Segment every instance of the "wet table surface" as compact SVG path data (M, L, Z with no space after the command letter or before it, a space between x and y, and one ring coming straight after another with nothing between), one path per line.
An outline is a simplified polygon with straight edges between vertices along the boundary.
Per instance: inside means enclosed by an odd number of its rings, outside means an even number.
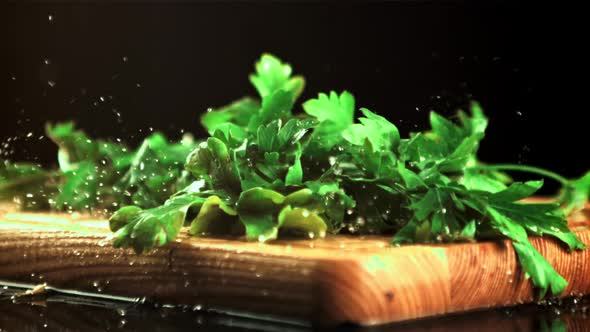
M590 297L565 299L558 302L547 302L517 307L475 312L391 325L373 327L341 326L330 328L320 328L278 321L265 321L247 317L231 316L204 311L199 307L161 307L148 303L134 304L58 294L44 293L33 295L23 295L23 290L0 286L0 331L180 331L279 331L283 332L328 331L388 332L399 331L565 331L583 331L590 330L590 317L587 312L590 307Z

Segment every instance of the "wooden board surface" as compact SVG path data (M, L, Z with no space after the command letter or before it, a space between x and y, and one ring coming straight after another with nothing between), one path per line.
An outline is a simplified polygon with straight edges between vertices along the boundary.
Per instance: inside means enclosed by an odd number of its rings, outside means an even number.
M353 322L365 325L407 320L451 313L530 302L534 300L534 292L518 263L509 241L442 245L418 245L394 247L388 245L389 238L333 236L320 240L289 240L264 244L225 239L190 238L184 232L175 243L143 255L136 255L131 251L112 248L105 238L110 234L106 221L74 215L19 213L8 207L0 207L0 280L35 284L46 283L56 288L131 297L144 297L161 303L184 304L233 313L243 313L330 325L345 322ZM590 250L570 253L551 239L533 238L532 243L570 283L564 296L590 293ZM590 229L580 225L576 231L584 243L590 244Z

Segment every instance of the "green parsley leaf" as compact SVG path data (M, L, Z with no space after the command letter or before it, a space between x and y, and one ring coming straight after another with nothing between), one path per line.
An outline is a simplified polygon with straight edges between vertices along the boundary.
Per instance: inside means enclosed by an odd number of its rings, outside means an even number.
M246 238L250 240L256 240L263 242L277 238L278 232L278 224L275 220L275 216L280 210L285 200L284 196L274 191L261 188L252 188L252 189L242 192L237 203L237 211L240 218L246 229Z
M218 109L210 110L203 114L201 118L201 123L212 136L219 126L226 124L232 124L238 127L245 127L249 122L252 116L257 113L260 108L259 102L249 97L245 97Z
M349 93L345 91L339 95L333 91L328 95L320 93L317 99L311 99L302 104L306 113L314 117L319 121L319 125L315 129L308 147L306 153L314 156L331 150L335 146L343 141L341 132L353 123L354 118L355 102L354 97Z
M565 214L583 209L590 197L590 171L583 176L578 179L570 181L565 185L560 194L559 200L563 206Z
M299 144L294 158L294 165L290 166L287 172L285 180L285 185L300 185L303 180L303 173L301 161L302 149Z
M225 236L235 234L243 234L244 230L242 225L238 219L236 210L229 204L225 202L218 196L213 195L207 198L201 207L197 216L191 223L190 228L190 234L196 236L205 236L218 235Z
M149 209L143 210L135 206L129 206L121 209L114 214L110 219L110 226L114 234L115 241L114 242L115 247L132 248L138 253L146 252L157 246L162 246L173 241L179 233L185 221L186 216L190 208L199 209L207 199L197 193L188 193L171 197L164 205Z
M399 143L400 137L398 129L392 124L384 118L371 112L367 109L361 107L361 112L366 116L359 118L361 124L351 124L342 134L344 139L352 144L362 146L365 144L365 140L369 140L374 151L389 150L394 147Z
M283 90L295 97L299 95L302 91L304 86L304 79L299 76L291 77L292 69L290 65L283 62L271 54L263 54L259 61L256 64L256 73L251 75L250 76L250 81L255 87L259 94L263 99L279 90Z

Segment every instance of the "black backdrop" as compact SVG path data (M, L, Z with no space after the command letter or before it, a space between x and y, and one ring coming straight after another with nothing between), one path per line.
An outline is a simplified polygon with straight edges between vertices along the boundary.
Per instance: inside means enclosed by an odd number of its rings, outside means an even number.
M164 131L169 137L179 138L181 129L203 135L198 122L199 114L209 107L221 105L243 95L255 93L246 78L260 52L271 52L292 64L296 72L304 74L308 82L303 99L322 91L346 89L354 93L358 106L365 106L391 119L404 132L426 128L429 109L448 115L471 99L479 100L491 120L489 133L481 149L482 160L493 162L521 162L555 169L569 176L578 176L589 167L587 124L585 120L587 73L584 20L577 18L582 9L518 2L489 2L477 4L466 2L370 2L213 2L164 4L160 3L10 4L2 6L2 42L3 64L2 91L8 92L1 105L0 140L2 155L10 154L12 159L32 160L47 164L55 163L55 147L45 139L41 138L44 122L72 119L93 136L120 138L136 145L150 127Z

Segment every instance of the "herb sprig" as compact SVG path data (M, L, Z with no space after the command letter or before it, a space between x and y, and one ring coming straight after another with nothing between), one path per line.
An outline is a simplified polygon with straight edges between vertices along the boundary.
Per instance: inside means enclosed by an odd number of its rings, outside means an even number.
M523 268L543 298L549 290L554 295L562 293L567 283L527 240L529 235L555 237L571 250L584 249L584 245L568 227L565 215L583 207L590 194L590 172L574 181L549 171L525 165L489 165L477 160L477 152L489 121L475 101L467 112L459 110L456 122L430 112L430 131L414 133L403 139L394 123L364 107L356 114L355 98L348 92L329 92L302 103L303 112L297 112L296 101L305 86L303 77L293 75L291 66L266 53L256 64L256 72L249 77L259 95L259 99L247 97L202 115L201 122L211 136L197 144L168 144L161 135L150 136L136 152L129 152L126 147L104 141L92 141L69 124L48 128L49 135L60 147L59 157L61 172L47 173L31 165L17 165L6 162L0 170L0 192L5 196L16 195L10 190L39 184L39 179L51 179L57 186L50 194L51 207L77 209L116 204L124 206L112 215L110 222L116 247L132 247L139 253L173 242L185 225L192 236L243 236L247 239L264 242L287 236L323 237L327 234L391 234L393 244L469 241L506 238L511 240ZM555 203L522 202L541 189L544 179L557 180L563 187ZM513 182L505 172L525 172L540 179L535 181ZM180 190L164 201L167 196L182 186Z
M190 183L189 174L183 167L186 156L196 145L189 135L181 143L169 143L161 133L154 133L145 139L139 149L133 151L123 144L104 140L92 140L84 132L77 130L71 122L46 126L46 134L58 147L59 170L47 171L34 164L0 161L0 199L14 198L24 209L35 210L50 209L72 211L90 211L94 213L108 213L119 207L133 204L148 208L163 204L169 196Z

